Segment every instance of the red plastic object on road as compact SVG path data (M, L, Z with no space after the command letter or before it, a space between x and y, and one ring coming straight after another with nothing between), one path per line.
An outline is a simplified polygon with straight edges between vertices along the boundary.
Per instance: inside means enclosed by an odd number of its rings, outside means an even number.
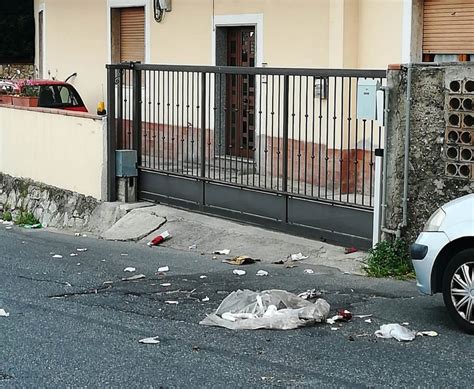
M352 313L350 311L343 309L339 309L337 312L338 316L340 316L342 320L349 321L352 319Z
M171 238L171 234L167 231L164 231L164 232L160 234L154 238L149 242L148 241L148 246L153 247L151 246L156 246L167 240Z

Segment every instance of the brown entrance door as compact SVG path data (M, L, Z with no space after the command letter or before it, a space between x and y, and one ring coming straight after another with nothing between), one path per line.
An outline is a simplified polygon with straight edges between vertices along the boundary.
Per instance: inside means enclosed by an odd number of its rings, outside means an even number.
M228 74L226 82L226 136L227 142L226 153L230 155L252 158L254 154L255 148L255 75L244 75ZM227 32L227 66L255 67L255 27L230 27Z

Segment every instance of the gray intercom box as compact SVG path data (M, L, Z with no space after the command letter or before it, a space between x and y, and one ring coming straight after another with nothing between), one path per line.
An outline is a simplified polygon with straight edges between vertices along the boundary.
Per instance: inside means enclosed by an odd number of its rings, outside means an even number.
M137 150L116 150L116 177L135 177L138 175L137 168Z

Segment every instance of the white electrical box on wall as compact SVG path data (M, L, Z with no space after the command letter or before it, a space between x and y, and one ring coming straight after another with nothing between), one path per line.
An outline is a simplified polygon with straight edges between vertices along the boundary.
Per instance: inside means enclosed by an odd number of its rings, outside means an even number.
M369 79L358 80L357 91L357 119L376 120L377 116L377 89L378 85L377 80Z

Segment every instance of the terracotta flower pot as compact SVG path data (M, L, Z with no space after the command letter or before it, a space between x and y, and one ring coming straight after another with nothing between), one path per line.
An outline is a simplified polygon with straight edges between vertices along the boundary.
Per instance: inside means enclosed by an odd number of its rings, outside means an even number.
M0 104L8 105L12 105L12 96L10 95L0 95Z
M17 106L30 107L37 107L38 105L38 97L22 96L13 96L12 98L13 102L12 100L13 105Z

